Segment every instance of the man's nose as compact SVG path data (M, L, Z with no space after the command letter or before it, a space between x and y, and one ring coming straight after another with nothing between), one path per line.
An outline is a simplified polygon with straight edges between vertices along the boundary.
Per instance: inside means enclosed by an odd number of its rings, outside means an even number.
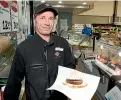
M50 24L49 19L46 19L45 22L45 24L49 26Z

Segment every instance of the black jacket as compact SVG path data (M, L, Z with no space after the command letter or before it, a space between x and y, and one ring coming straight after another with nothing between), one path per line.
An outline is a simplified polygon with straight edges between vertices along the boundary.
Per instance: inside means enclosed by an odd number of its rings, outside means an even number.
M72 56L71 51L69 45L67 41L61 37L54 35L51 38L50 42L47 42L45 41L37 35L34 36L28 39L23 42L17 47L16 51L11 68L8 80L4 93L4 100L18 100L18 99L20 92L21 86L21 82L24 78L25 76L25 87L26 99L29 100L66 100L64 95L58 92L54 91L47 91L46 88L50 87L54 82L57 76L58 70L58 65L60 65L71 68L75 68L75 62L73 57Z

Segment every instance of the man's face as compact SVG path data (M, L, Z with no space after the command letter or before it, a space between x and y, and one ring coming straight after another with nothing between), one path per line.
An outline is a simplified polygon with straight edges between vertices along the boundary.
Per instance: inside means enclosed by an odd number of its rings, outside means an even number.
M44 36L49 35L51 34L49 33L51 33L54 26L55 17L53 13L54 12L48 11L44 12L43 12L39 14L35 17L35 28L37 33L42 35L46 35Z

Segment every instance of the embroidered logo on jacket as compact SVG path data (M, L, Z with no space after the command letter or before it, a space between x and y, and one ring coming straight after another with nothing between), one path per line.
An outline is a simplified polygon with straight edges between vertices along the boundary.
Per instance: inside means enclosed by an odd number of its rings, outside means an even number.
M60 53L59 52L55 52L55 58L59 58L60 57Z

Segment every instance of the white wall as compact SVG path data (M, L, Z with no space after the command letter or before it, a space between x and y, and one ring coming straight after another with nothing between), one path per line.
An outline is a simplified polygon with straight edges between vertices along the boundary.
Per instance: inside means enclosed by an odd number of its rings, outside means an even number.
M75 24L95 24L93 23L97 24L95 23L100 24L108 24L109 23L109 19L108 18L110 17L106 16L87 16L85 15L79 16L75 15L77 16L72 16L72 23Z
M121 17L121 1L118 1L118 2L117 15L119 17Z
M94 9L84 12L78 15L88 15L101 16L112 16L113 14L114 1L97 1L99 2L95 2L94 5Z

